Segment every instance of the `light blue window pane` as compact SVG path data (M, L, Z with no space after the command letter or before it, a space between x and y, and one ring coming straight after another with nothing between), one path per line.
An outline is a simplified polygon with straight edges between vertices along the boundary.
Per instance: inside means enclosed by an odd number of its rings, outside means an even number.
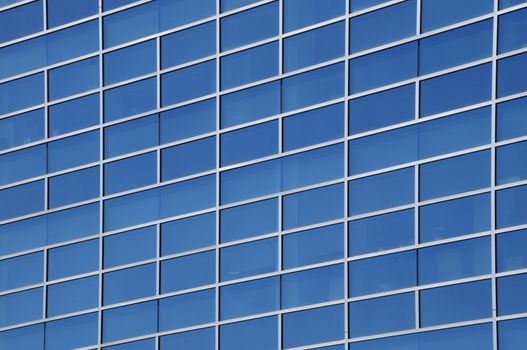
M29 285L40 283L43 281L43 252L36 252L38 253L29 254L8 259L0 260L0 291L3 291Z
M98 338L98 315L96 312L88 314L59 320L46 323L45 332L45 349L64 350L86 347L90 345L97 344Z
M37 320L42 318L42 287L29 290L0 296L0 327L5 327L21 323Z
M105 158L109 158L143 149L152 147L158 145L158 118L156 114L105 128L104 133L104 142Z
M47 50L47 64L50 65L84 55L99 50L99 30L98 19L71 27L47 34L48 49Z
M151 78L112 89L104 91L104 98L105 102L104 107L104 118L105 122L113 121L125 117L145 112L156 108L157 100L157 85L156 78Z
M221 127L225 128L252 121L280 113L280 82L273 82L221 96Z
M527 178L527 160L522 156L527 153L527 142L520 142L498 148L496 153L497 159L497 185L523 180Z
M45 174L46 170L46 145L40 145L38 146L32 147L9 153L4 154L0 156L0 185L6 185L6 184Z
M287 78L282 81L282 104L283 112L294 110L307 106L342 97L344 93L344 68L343 64L336 64L331 66L322 68ZM320 89L320 86L324 86L324 89Z
M277 316L269 317L235 323L227 324L220 327L220 348L223 350L243 350L247 349L256 350L261 350L276 349L278 345L278 331Z
M247 282L243 283L227 285L220 289L220 320L240 317L257 314L274 311L278 309L280 304L280 281L279 277L271 277Z
M40 0L1 12L0 13L0 23L2 23L2 30L0 33L0 42L6 42L32 34L43 30L43 11L42 0ZM1 3L0 6L7 5Z
M186 24L197 20L215 15L216 11L216 0L203 0L199 1L191 0L160 0L159 4L160 26L161 31Z
M162 106L175 104L210 94L214 93L216 89L216 65L214 60L212 60L162 75L161 79L162 99Z
M184 139L209 132L214 131L216 127L216 104L215 99L211 99L185 106L160 113L160 140L161 144L167 143Z
M108 268L154 258L156 257L156 226L150 226L148 227L134 230L114 235L106 236L104 239L104 267Z
M416 0L410 0L356 17L353 17L350 21L350 53L356 53L368 49L415 35L416 31Z
M99 285L98 276L89 277L50 285L47 290L47 315L50 317L99 307L98 306Z
M354 221L350 221L348 225L349 238L348 239L350 256L363 254L397 248L414 244L414 210L410 209Z
M4 203L4 205L0 206L0 221L6 220L14 217L21 216L44 210L44 203L45 197L43 180L34 182L5 189L0 191L0 203ZM9 205L5 205L5 203L9 203Z
M225 51L254 42L278 35L279 27L279 3L275 1L271 3L254 8L231 16L225 17L221 19L221 50Z
M527 90L527 84L524 79L520 78L527 74L527 54L520 54L500 60L498 62L498 79L497 90L498 97L519 93Z
M44 349L44 323L34 325L20 328L16 328L11 330L0 332L0 347L7 349L29 350L40 349Z
M187 350L215 350L215 327L186 332L173 334L161 337L160 340L160 350L180 349L179 348Z
M523 224L527 222L527 215L525 215L525 208L527 208L527 186L521 186L502 190L497 192L497 204L496 202L497 210L497 227L501 228L509 226L514 226Z
M283 315L283 335L282 344L284 348L289 348L302 346L311 344L335 341L344 338L344 309L343 305L336 305L327 307L291 313Z
M519 274L521 275L516 275L499 278L497 286L498 294L498 315L503 315L523 313L527 312L527 300L523 297L527 291L527 274Z
M413 167L363 178L349 182L349 216L400 206L407 204L413 203L415 199L414 190L414 169Z
M216 137L210 137L172 147L163 149L161 153L162 167L161 165L162 172L161 179L165 181L176 178L203 172L215 168L216 164Z
M415 85L411 84L358 98L349 101L349 122L350 134L355 134L415 119Z
M253 3L258 2L258 0L221 0L221 12L226 12L241 7L246 6Z
M289 269L305 265L309 265L332 260L340 259L344 256L343 239L343 225L339 224L300 232L283 236L283 258L283 269Z
M40 104L44 102L44 79L43 72L26 77L0 84L0 114L5 114L36 105Z
M194 326L214 322L215 318L215 289L207 289L209 290L200 291L176 296L159 300L159 331L163 331Z
M417 45L415 41L407 44L401 45L357 58L351 60L349 66L350 94L353 94L416 77L417 73Z
M29 112L12 117L0 120L0 150L6 149L34 142L44 138L44 109L39 109L34 111Z
M415 297L414 293L406 293L386 297L354 302L349 304L349 319L350 337L359 337L382 333L392 332L415 328Z
M214 212L200 215L161 224L161 255L173 254L205 247L211 246L216 243L216 221Z
M284 3L284 30L288 32L336 17L338 17L345 14L345 0L286 0Z
M104 230L109 231L125 227L152 221L159 219L159 191L156 187L155 189L149 190L111 199L105 201L104 206Z
M215 271L216 267L214 250L209 252L200 253L169 260L162 261L161 266L161 293L165 293L192 288L205 285L211 284L215 282Z
M136 341L132 342L103 348L105 350L155 350L156 346L156 342L155 338L151 338L146 340Z
M220 279L224 281L276 271L278 263L277 238L272 238L224 248L220 250Z
M82 165L85 164L95 162L99 160L99 130L90 132L52 142L48 144L48 172L53 172Z
M344 22L340 22L287 38L284 41L284 72L292 71L334 59L344 55L345 29Z
M290 195L284 197L283 210L283 228L285 230L340 218L343 216L343 188L342 184L338 184Z
M267 156L278 153L278 121L269 122L246 128L241 129L227 133L221 134L221 165L225 166Z
M49 126L49 136L51 137L93 126L99 123L100 119L99 114L100 114L99 109L100 104L99 93L87 96L50 106L48 110Z
M426 200L474 190L490 186L490 151L482 151L465 155L425 164L420 166L420 182L419 184L420 200Z
M502 321L498 323L498 330L499 338L498 336L499 348L501 350L519 350L527 341L527 333L525 330L527 326L527 318L522 318L510 320Z
M496 244L497 248L497 271L501 272L523 268L527 267L527 230L520 230L498 235Z
M274 42L226 56L221 58L221 89L226 90L240 85L244 85L252 82L262 80L274 76L278 74L278 42Z
M86 169L50 178L49 179L49 194L49 207L53 208L62 206L91 199L99 196L99 166Z
M207 23L161 37L161 64L163 69L175 66L209 56L214 55L216 51L216 23L213 21ZM180 49L184 46L184 50Z
M231 208L225 209L220 212L220 239L222 243L275 232L278 230L278 203L277 199L271 199L269 200L261 201Z
M419 262L419 284L421 285L433 283L476 276L490 273L491 268L490 237L483 237L474 239L468 240L425 248L420 249L418 254Z
M421 82L421 89L420 102L421 100L420 113L421 117L427 116L466 106L483 102L491 98L491 82L492 68L490 64L482 65L426 80Z
M493 11L493 0L467 0L463 1L453 0L422 0L422 31L425 32L454 23L459 22L488 13Z
M48 251L48 280L52 280L62 278L94 271L99 269L99 241L96 239L51 249Z
M106 48L114 46L143 37L156 33L159 29L159 13L157 0L151 2L122 11L103 18L103 33L104 47Z
M305 147L343 137L344 131L344 104L336 104L326 107L320 108L288 117L283 119L283 145L284 151Z
M104 286L103 293L103 299L104 305L107 305L150 296L156 294L156 264L149 264L111 272L105 273L103 277L103 282Z
M95 203L61 211L46 215L47 223L47 230L48 244L53 244L91 235L98 234L100 229L99 226L99 203ZM75 229L71 230L73 226Z
M500 9L502 9L516 5L525 3L527 1L523 0L499 0L499 5Z
M527 45L527 41L526 37L527 33L527 12L526 8L521 10L512 12L499 16L498 26L498 49L499 53L502 53L522 48Z
M383 292L391 290L406 288L415 286L417 281L416 262L416 251L405 252L387 255L361 260L353 261L349 263L349 291L350 297Z
M130 79L138 76L145 75L154 71L157 69L156 44L155 40L151 40L146 42L127 47L126 48L111 52L104 55L104 84L107 85Z
M46 36L42 36L0 48L0 78L2 79L43 67L47 62L47 45Z
M54 27L83 18L98 14L98 0L51 0L47 2L47 22L48 28Z
M104 190L105 194L111 194L153 184L157 182L157 157L156 152L152 152L141 155L124 159L119 161L104 164Z
M343 265L339 264L290 274L282 275L282 285L281 304L282 308L293 308L312 304L316 304L344 298L344 280Z
M102 336L102 342L108 342L157 332L158 311L157 310L157 301L151 301L123 307L105 310L102 315L103 319Z

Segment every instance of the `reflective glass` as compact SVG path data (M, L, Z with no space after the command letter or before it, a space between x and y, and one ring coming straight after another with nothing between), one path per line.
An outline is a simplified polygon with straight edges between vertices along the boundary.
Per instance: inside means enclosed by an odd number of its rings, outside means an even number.
M520 98L497 104L496 129L497 127L496 136L498 141L517 137L527 135L527 123L525 117L527 114L527 98Z
M47 220L47 234L48 244L52 244L66 241L99 233L99 203L95 203L57 212L45 215L45 219ZM71 230L73 226L75 229Z
M47 3L47 22L48 28L54 27L83 18L98 14L98 0L49 0Z
M113 51L104 55L104 84L107 85L150 73L157 69L156 44L156 40L152 40L124 48L116 51Z
M248 349L255 350L263 350L274 349L278 347L277 341L278 333L277 317L275 316L241 322L222 325L220 328L220 335L219 339L220 343L220 348L223 350L244 350Z
M44 110L41 109L36 110L5 119L0 119L0 150L2 150L27 144L43 139L45 134L44 127Z
M143 228L134 230L114 235L106 236L104 239L104 258L103 260L105 269L134 262L155 258L157 245L156 242L156 230L155 225Z
M527 222L527 217L524 210L527 205L527 186L521 186L519 187L515 187L499 191L496 194L496 207L497 215L496 213L497 227L500 228L510 226L514 226L523 224Z
M103 283L104 287L103 292L103 299L104 305L107 305L150 296L156 294L156 264L149 264L106 273L103 275Z
M162 172L161 177L163 181L186 176L207 171L216 167L216 141L215 137L206 138L161 150L161 166Z
M58 31L50 33L46 36L47 42L47 64L49 65L64 61L90 53L99 50L99 27L97 19L84 23Z
M97 130L51 142L48 145L48 172L53 172L82 165L85 164L95 162L99 160L99 131Z
M161 92L162 106L175 104L210 94L215 92L216 88L216 65L214 60L212 60L165 74L161 76Z
M46 144L28 148L17 151L0 155L0 185L4 185L10 183L45 174L46 170Z
M52 280L76 275L98 270L99 266L99 241L97 239L55 248L49 250L48 255L48 260L47 264L48 268L47 274L48 280Z
M202 0L198 1L192 0L179 0L175 1L171 0L160 0L159 3L160 29L161 31L186 24L207 17L215 15L216 11L216 0Z
M351 12L354 12L362 10L388 1L389 0L362 0L360 1L350 0L350 8Z
M47 315L50 317L94 308L98 307L99 285L98 276L83 278L55 284L49 285L47 289Z
M45 348L48 349L65 350L85 347L96 344L98 340L98 315L97 312L73 317L61 319L46 323L45 332Z
M258 2L258 0L221 0L221 10L222 12L226 12L237 8L249 5L253 3Z
M20 328L16 328L11 330L0 332L0 347L8 349L15 348L19 350L25 350L44 349L44 323L34 325Z
M149 339L131 342L113 346L102 348L105 350L155 350L156 346L156 339L154 338L149 338Z
M527 274L521 274L519 275L515 275L499 278L497 282L498 300L498 315L518 314L527 312L527 300L523 297L527 291Z
M17 288L24 286L40 283L43 281L43 265L44 261L42 252L38 252L8 259L0 260L0 291L4 291Z
M526 2L525 0L499 0L500 9L502 9L520 4L522 4Z
M157 115L152 115L123 123L111 126L104 129L104 154L105 158L109 158L143 149L152 147L158 145L158 119Z
M216 242L216 218L214 212L201 215L195 216L161 224L161 254L164 255L179 253L186 251L197 249L214 245Z
M44 79L43 72L29 76L0 84L0 114L5 114L36 105L40 104L44 102Z
M49 136L51 137L86 128L98 124L100 120L99 112L100 102L99 94L94 94L50 106L48 110L49 126Z
M498 335L499 333L498 341L500 350L516 350L520 349L527 341L527 334L525 330L527 326L527 318L522 318L510 320L502 321L498 323Z
M0 327L7 327L16 324L28 322L40 319L42 318L42 303L43 295L42 288L36 288L15 293L0 296Z
M527 53L512 56L498 61L497 71L498 71L497 93L498 97L501 97L522 92L527 90L527 83L522 78L527 72Z
M524 180L527 178L527 159L522 155L527 154L527 142L520 142L497 148L496 154L497 168L496 181L498 185Z
M527 41L526 37L527 33L527 9L521 9L521 10L512 12L499 16L498 25L498 49L499 53L502 53L522 48L527 45Z
M203 101L166 111L160 113L160 143L163 144L184 139L209 132L214 131L216 127L216 105L215 98Z
M422 31L425 32L454 23L463 21L471 18L480 16L493 10L493 0L466 0L462 1L454 0L422 0Z
M163 331L180 328L189 327L214 322L215 318L215 288L186 294L184 294L168 298L159 299L159 331Z
M154 184L157 182L157 156L155 152L152 152L124 159L114 162L104 164L104 191L106 195Z
M49 188L48 199L50 208L58 207L95 198L99 196L99 166L90 168L54 177L49 178L48 183Z
M109 309L102 312L102 342L108 342L157 332L158 311L157 301L151 301L117 308Z
M192 288L204 285L215 283L215 251L207 251L209 252L200 253L169 260L162 261L161 266L161 293L164 293Z
M279 277L271 277L269 278L259 279L252 281L224 286L220 290L220 320L240 317L274 311L278 309L280 304L280 281Z
M345 14L345 0L285 0L283 5L284 7L284 31L288 32L336 17L340 16Z
M187 350L215 350L215 327L207 328L168 335L160 337L160 349L163 350L177 349L179 348Z
M157 87L156 78L154 77L108 90L104 91L104 118L105 122L112 121L129 116L142 113L156 108L157 102Z
M519 230L498 235L496 238L497 260L497 271L501 272L523 268L527 267L527 230Z
M44 210L45 191L44 186L44 181L42 180L1 190L0 193L0 203L9 203L9 205L0 206L0 221L6 220L12 218L25 215Z
M43 7L42 0L32 2L4 11L0 12L0 23L2 23L2 31L0 31L0 43L6 42L32 34L43 30ZM1 7L4 4L0 4Z
M272 272L277 270L278 259L277 242L276 238L262 240L223 248L220 251L220 279L223 281L235 279Z

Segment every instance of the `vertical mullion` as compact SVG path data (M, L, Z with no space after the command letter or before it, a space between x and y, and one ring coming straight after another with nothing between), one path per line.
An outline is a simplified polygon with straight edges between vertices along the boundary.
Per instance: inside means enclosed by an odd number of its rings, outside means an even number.
M104 98L102 90L104 86L104 70L102 50L104 45L103 36L103 27L102 12L103 0L99 0L98 18L99 36L99 119L99 170L100 174L99 181L99 232L99 271L98 276L99 280L98 311L98 346L99 350L103 341L102 323L103 289L103 276L102 272L103 266L103 252L104 212L103 207L105 202L101 199L104 194L104 167L103 163L104 157L104 130L102 126L104 122Z
M219 338L220 326L219 328L220 314L220 292L219 288L220 276L220 251L219 247L220 241L220 213L219 208L221 204L220 195L220 174L219 169L221 165L220 158L220 132L221 127L220 102L219 93L221 89L220 80L220 59L221 47L220 32L221 28L220 24L221 4L221 0L216 0L216 58L216 95L215 99L216 107L216 127L215 132L216 150L216 163L215 182L216 186L215 191L216 196L215 221L216 244L215 249L215 349L220 350Z
M349 66L350 44L349 46L350 38L350 2L346 0L345 9L346 13L345 22L345 41L344 45L345 49L344 74L344 80L345 84L344 89L346 99L344 103L344 174L344 178L347 179L349 175L349 151L348 147L349 143L345 140L349 134L349 104L347 100L349 93ZM343 239L344 245L343 249L344 253L343 279L344 283L344 300L347 300L349 293L349 275L347 258L349 255L349 226L347 220L345 220L343 229L344 235ZM346 347L350 339L349 331L349 310L348 303L344 301L344 336ZM344 181L344 218L348 217L349 190L347 181Z

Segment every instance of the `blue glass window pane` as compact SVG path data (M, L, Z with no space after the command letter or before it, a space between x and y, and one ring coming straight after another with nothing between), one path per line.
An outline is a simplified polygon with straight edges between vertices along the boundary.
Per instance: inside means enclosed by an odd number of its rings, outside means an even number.
M156 78L151 78L104 91L104 116L105 122L113 121L125 117L145 112L156 108L157 100L157 85Z
M279 25L279 6L278 2L273 2L268 4L230 16L221 19L221 50L225 51L254 42L278 35Z
M48 250L48 270L47 272L48 280L52 280L72 276L98 270L99 266L99 241L97 239L88 241L60 247Z
M28 322L40 319L42 318L42 288L37 288L24 291L0 296L0 327L5 327L20 323Z
M358 98L349 101L349 122L350 134L355 134L415 119L415 85L411 84Z
M2 31L0 31L0 42L6 42L32 34L43 30L43 11L42 0L32 2L4 11L0 12L0 23L2 23ZM6 4L0 4L1 6Z
M155 152L152 152L141 155L124 159L119 161L104 164L104 190L105 194L111 194L153 184L157 182L157 156Z
M91 235L98 234L99 232L99 203L95 203L61 211L46 215L47 225L47 234L48 244L53 244Z
M463 21L473 17L477 17L489 12L493 12L493 0L467 0L463 1L453 0L422 0L422 31L425 32L454 23Z
M216 51L216 25L214 21L197 26L161 37L161 64L163 69L175 66L209 56L214 55ZM184 50L181 49L184 46Z
M9 203L9 205L4 205L0 207L0 221L15 217L24 215L44 210L44 203L45 197L43 180L5 189L0 191L0 203Z
M343 64L336 64L331 66L322 68L287 78L282 81L282 106L283 112L294 110L307 106L342 97L344 93L344 68ZM320 89L320 86L324 86L324 89Z
M499 338L498 336L499 348L501 350L516 350L521 348L527 341L527 334L525 330L527 326L527 318L520 318L522 319L517 319L502 321L498 323L498 330Z
M48 172L53 172L82 165L85 164L95 162L99 160L99 130L90 132L52 142L48 144Z
M349 66L350 94L353 94L372 89L382 86L413 78L417 75L417 45L415 41L410 43L398 46L357 58L351 60Z
M523 224L527 222L527 217L525 214L525 209L527 206L527 186L522 186L518 187L515 187L503 190L497 192L497 204L496 202L497 210L497 227L501 228L509 226L514 226Z
M36 252L38 253L29 254L8 259L0 260L0 291L3 291L29 285L40 283L43 281L43 252Z
M283 199L283 229L285 230L340 218L343 216L343 186L338 184L286 196Z
M228 285L221 288L220 293L220 320L240 317L274 311L279 308L280 282L279 277L272 277L236 284Z
M497 161L497 185L523 180L527 178L527 161L523 155L527 153L527 142L520 142L498 148L496 153Z
M509 7L511 7L515 5L522 4L526 2L525 0L499 0L499 8L502 9Z
M283 335L282 344L284 348L297 347L311 344L335 341L344 337L344 309L343 305L336 305L327 307L291 313L283 315Z
M150 226L148 227L134 230L114 235L106 236L104 239L104 258L103 260L105 269L117 266L131 263L143 260L151 259L156 257L156 226Z
M305 265L309 265L332 260L340 259L344 256L343 241L343 225L339 224L300 232L283 236L283 259L282 261L284 270Z
M160 26L161 31L196 21L203 18L212 16L216 14L215 0L203 0L199 1L191 0L179 0L175 1L171 0L160 0L159 4Z
M44 102L44 79L43 72L26 77L0 84L0 114L5 114L36 105L40 104Z
M280 82L273 82L221 96L221 127L225 128L252 121L280 113Z
M343 137L344 129L344 104L337 104L302 113L289 117L283 119L283 145L284 151L305 147Z
M0 347L7 349L29 350L40 349L44 349L44 323L34 325L20 328L16 328L11 330L0 332Z
M158 145L158 119L157 115L152 115L138 119L137 119L124 123L105 128L104 133L104 144L105 158L109 158L143 149L152 147Z
M50 317L98 307L99 284L98 277L94 276L51 285L47 288L47 315Z
M54 27L83 18L98 14L98 0L51 0L47 2L47 22L48 28Z
M278 262L277 242L277 238L272 238L224 248L220 250L220 279L223 281L235 279L276 271Z
M284 31L288 32L336 17L344 15L345 11L345 0L284 0Z
M4 185L10 183L45 174L46 170L46 145L40 145L34 147L22 149L21 150L1 155L0 158L0 185Z
M261 201L231 208L225 209L220 212L220 239L222 243L275 232L278 230L278 203L277 199L271 199L269 200Z
M46 36L40 36L35 38L0 48L0 79L2 79L39 68L45 66L47 61L46 57L47 51L47 45Z
M162 181L166 181L172 179L186 176L207 171L216 167L216 137L210 137L172 147L163 149L161 153L162 165Z
M228 324L220 326L220 335L219 339L220 343L220 348L223 350L244 350L248 349L255 350L261 350L276 349L278 346L278 326L277 317L267 317L241 322Z
M349 215L351 216L408 204L413 203L415 199L414 188L414 167L404 169L372 176L355 180L349 182Z
M99 50L99 29L98 20L94 20L89 22L84 23L58 31L50 33L46 36L48 45L47 54L47 64L49 65L64 61L90 53Z
M103 11L107 11L123 6L130 4L138 0L102 0L103 2Z
M506 58L498 61L498 68L497 66L498 76L497 93L499 97L515 94L527 90L527 84L523 78L527 72L527 53Z
M224 166L242 162L278 153L278 121L272 121L270 122L261 124L227 133L221 135L221 165Z
M189 327L214 322L215 318L215 288L202 291L180 295L174 297L159 299L159 331L163 331L180 328Z
M215 126L216 104L214 99L207 100L160 113L160 135L161 143L166 143L183 139L206 133L214 130Z
M527 300L523 297L527 291L527 274L519 274L521 275L516 275L499 278L497 286L498 294L498 315L504 315L522 313L527 312Z
M53 208L62 206L91 199L99 196L99 166L86 169L50 178L49 179L49 200L49 207Z
M381 215L359 220L350 221L348 225L349 238L348 239L350 256L363 254L397 248L414 244L414 210L405 210L392 213Z
M465 278L490 273L491 268L490 237L483 237L474 239L468 240L425 248L420 249L418 254L419 262L419 284L421 285L440 282L450 280Z
M334 59L344 55L345 27L344 22L340 22L287 38L284 41L284 71L288 72Z
M214 245L216 242L216 219L214 213L209 213L161 224L161 254L164 255L179 253L186 251L197 249Z
M157 311L157 301L151 301L123 307L105 310L102 315L103 319L102 324L103 342L109 342L132 337L153 333L157 332L157 322L158 318Z
M527 120L525 116L527 115L527 98L521 98L498 104L497 106L496 129L497 127L496 136L498 141L517 137L527 135Z
M86 347L90 345L97 344L98 338L98 315L96 312L88 314L59 320L46 323L45 332L45 349L63 350Z
M12 117L0 120L0 150L6 149L34 142L44 138L44 109L39 109L34 111L29 112Z
M350 52L355 53L391 42L406 38L415 35L416 29L416 0L410 0L356 17L351 18L350 23Z
M49 115L49 131L50 137L57 136L66 133L86 128L98 124L100 120L99 113L100 115L99 109L100 103L99 94L90 95L50 106L48 111Z
M151 338L144 340L131 342L113 346L102 348L105 350L155 350L156 346L156 342L155 338Z
M192 288L204 285L215 283L215 251L209 251L203 253L195 254L170 260L164 260L161 264L161 293L164 293Z
M111 52L104 55L104 84L107 85L126 80L153 72L157 69L156 46L155 40L151 40L146 42L127 47L126 48Z
M292 308L312 304L316 304L344 298L344 282L343 265L339 264L290 274L282 275L282 285L281 304L282 308Z
M435 114L462 107L479 103L487 100L491 98L491 82L492 68L490 64L482 65L426 80L421 82L420 109L420 115L421 117Z
M350 337L359 337L382 333L392 332L415 328L415 298L414 293L406 293L386 297L354 302L349 304L349 319Z
M215 350L215 327L200 329L192 331L168 335L160 338L160 349L163 350L175 349L196 350Z
M417 281L416 262L416 251L405 252L387 255L366 259L349 262L349 292L351 297L382 292L409 287L415 286Z
M258 2L258 0L221 0L221 12L225 12L241 7L249 5L253 3Z
M499 53L502 53L522 48L527 45L527 41L526 37L527 33L526 26L527 28L527 12L526 8L521 10L512 12L499 16L498 26L498 49Z
M175 104L210 94L215 92L216 88L216 65L214 60L212 60L185 68L172 72L164 74L161 78L162 100L162 106Z
M137 299L150 296L156 294L156 264L149 264L141 266L105 273L103 277L103 282L104 286L103 293L103 299L104 305L112 304L134 299Z
M527 267L527 230L520 230L498 235L496 239L497 253L497 271L501 272L523 268Z

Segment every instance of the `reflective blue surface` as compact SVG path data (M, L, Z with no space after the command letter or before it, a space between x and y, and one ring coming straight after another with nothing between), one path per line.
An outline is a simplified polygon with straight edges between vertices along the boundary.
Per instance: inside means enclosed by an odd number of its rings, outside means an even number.
M496 136L499 141L506 139L518 137L523 135L527 135L527 125L525 117L525 111L527 111L527 98L520 98L501 103L497 105L497 119L496 124L497 129Z
M51 0L47 2L48 11L47 14L47 24L49 28L54 27L83 18L98 14L98 0Z
M527 230L520 230L519 231L515 231L504 234L498 235L496 239L497 259L497 270L500 272L523 268L527 266L527 250L525 249L527 246Z
M99 189L99 167L94 167L50 178L48 179L49 193L48 192L50 208L58 207L91 199L100 196Z
M525 332L525 327L527 327L527 318L523 318L519 319L516 319L498 322L499 342L500 350L513 350L524 345L527 340L527 335Z
M145 112L156 108L156 102L157 96L156 77L148 79L115 88L104 92L104 98L105 102L104 107L104 119L106 122L116 120L125 117Z
M497 227L501 228L509 226L513 226L523 224L527 221L527 216L525 216L524 208L527 203L527 186L520 186L502 190L497 192L497 219Z
M160 338L160 343L161 349L180 348L190 350L215 350L215 327L210 328L207 328L164 336Z
M158 144L158 120L157 115L152 115L123 123L114 125L104 129L104 154L105 158L115 157L116 156L155 146ZM134 139L134 142L129 142Z
M497 90L498 97L519 93L527 90L527 83L521 77L527 73L527 54L520 54L503 59L498 61L498 79Z
M2 295L0 298L0 326L5 327L20 323L30 322L42 318L42 296L43 292L41 288L32 289L10 294Z
M47 288L47 311L48 317L50 317L98 307L99 285L99 280L97 275L92 277L89 277L51 285Z
M527 142L520 142L498 148L496 152L497 162L497 177L496 181L498 185L513 182L524 180L527 178L527 161L521 156L527 153Z
M195 254L170 260L165 260L161 265L161 292L163 293L191 288L214 283L215 279L215 255L214 251L207 251L209 252Z
M215 236L216 230L215 215L212 213L208 213L162 224L161 227L161 254L166 255L211 246L215 243L216 238Z
M97 239L60 247L49 250L48 255L48 270L47 275L49 280L57 279L70 276L89 272L97 270L99 267L99 242Z
M41 73L0 84L0 100L4 102L0 106L0 114L9 113L35 105L40 104L44 102L44 85L43 74Z
M493 10L493 0L468 0L464 1L450 0L422 0L422 24L423 32L429 31L441 27L458 22L460 22L471 18L480 16Z
M272 238L228 247L220 249L220 279L223 281L241 278L275 271L277 268L277 238Z
M277 317L268 317L258 319L224 325L220 327L220 348L227 350L244 350L249 348L253 350L262 350L273 349L277 347Z
M527 40L525 36L527 32L525 28L527 23L527 12L526 8L521 10L512 12L500 16L498 22L498 47L499 53L502 53L525 47L527 44Z
M163 167L161 177L163 182L175 178L187 176L192 174L204 172L213 169L216 163L216 143L215 138L211 137L168 148L162 150L161 159Z
M166 143L183 139L213 131L216 124L216 104L214 99L211 99L184 106L179 108L173 109L160 113L160 143Z
M95 162L99 160L99 140L100 134L98 130L96 130L52 142L48 144L48 172L53 172L89 163Z
M43 281L43 277L42 273L44 260L42 251L37 253L29 254L3 260L0 260L0 291L4 291L28 285L36 284Z
M157 156L155 152L151 152L137 156L105 164L104 169L104 190L105 194L111 194L139 187L150 185L156 183L157 179Z
M158 313L157 308L157 301L151 301L112 309L105 310L103 313L103 325L102 332L103 341L108 342L117 340L156 332L157 328Z
M345 14L345 0L285 0L283 5L284 17L284 30L288 32L336 17L340 16Z
M207 289L209 290L200 291L168 298L161 299L159 302L159 331L163 331L167 330L187 327L214 322L215 316L215 289Z
M161 88L162 92L161 97L163 106L174 104L213 93L216 88L216 66L215 61L209 61L186 68L165 74L161 77Z
M527 312L527 303L522 296L527 289L527 274L521 274L519 275L510 276L499 278L497 283L498 295L498 315L504 315L522 313Z
M130 79L139 76L148 74L156 70L156 42L153 40L108 53L104 55L104 84L107 85Z
M0 120L0 150L2 150L38 141L44 137L44 109L39 109L37 110L21 114L13 117Z
M97 313L89 314L62 319L46 323L45 342L46 349L51 349L64 350L92 345L97 343L98 332Z
M225 286L220 289L220 319L227 319L241 317L253 314L258 314L278 310L280 303L280 280L277 276L263 279Z
M156 256L156 250L157 246L156 241L156 230L154 226L143 228L130 231L119 234L108 236L104 238L104 258L103 260L105 269L107 268L153 258Z
M99 123L99 113L100 102L98 94L94 94L50 106L48 110L49 136L56 136L73 131L89 127Z

